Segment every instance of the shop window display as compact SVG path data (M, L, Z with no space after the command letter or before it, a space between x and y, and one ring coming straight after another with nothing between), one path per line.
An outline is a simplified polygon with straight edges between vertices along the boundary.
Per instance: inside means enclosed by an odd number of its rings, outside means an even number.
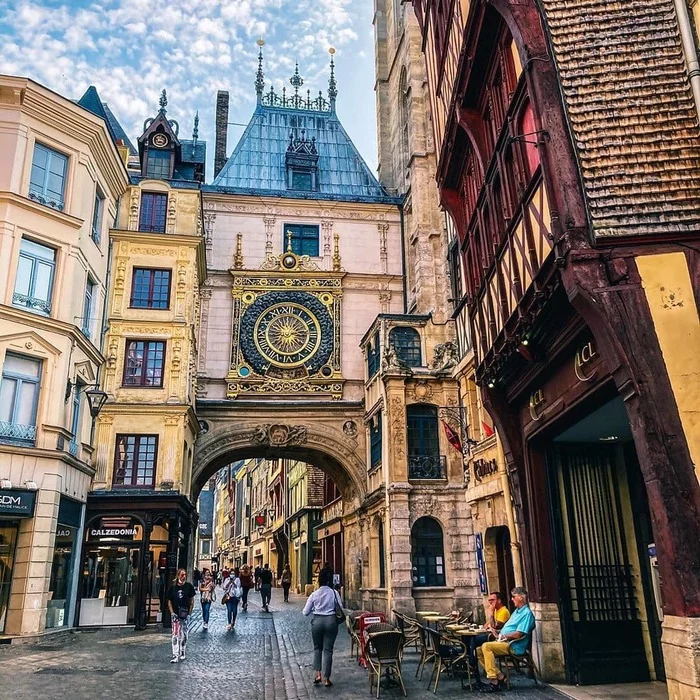
M4 632L8 606L9 602L12 577L18 528L17 524L11 523L3 523L0 527L0 632Z

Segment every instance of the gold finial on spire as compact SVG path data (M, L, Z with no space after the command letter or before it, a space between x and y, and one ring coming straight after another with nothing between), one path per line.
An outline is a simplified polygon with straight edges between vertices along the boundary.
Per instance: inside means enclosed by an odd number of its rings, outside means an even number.
M238 232L237 236L236 251L234 259L234 269L238 270L243 269L242 239L243 237L242 233Z
M292 247L292 238L293 234L291 230L287 230L286 234L287 240L287 245L286 252L291 253L293 252Z
M340 251L339 248L339 235L336 231L334 234L334 251L332 260L333 264L333 272L340 272L342 271Z

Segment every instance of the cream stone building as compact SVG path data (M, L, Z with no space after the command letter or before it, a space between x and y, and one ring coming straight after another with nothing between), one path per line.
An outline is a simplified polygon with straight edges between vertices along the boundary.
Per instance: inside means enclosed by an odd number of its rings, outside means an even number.
M94 474L95 453L90 413L98 409L98 397L85 393L95 387L103 365L102 331L107 278L108 229L129 180L115 142L117 135L93 87L76 103L28 79L0 76L0 270L0 366L2 370L0 397L0 636L25 636L73 625L86 497Z
M197 119L191 139L181 138L178 124L167 117L167 98L163 90L157 115L147 120L135 147L128 144L131 179L110 231L111 278L105 342L106 365L102 385L109 398L97 422L94 482L88 500L79 605L79 625L134 624L140 628L151 622L169 621L163 593L179 567L189 566L196 521L195 500L190 500L190 483L195 441L200 429L194 411L194 391L199 315L199 287L205 276L204 241L202 233L201 184L204 178L205 144L197 139Z

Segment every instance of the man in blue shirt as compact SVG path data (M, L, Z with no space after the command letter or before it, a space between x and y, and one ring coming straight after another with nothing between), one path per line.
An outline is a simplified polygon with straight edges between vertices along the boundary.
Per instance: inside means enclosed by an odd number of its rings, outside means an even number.
M483 667L489 683L487 689L494 692L498 689L498 682L504 680L503 674L499 673L496 663L496 656L506 656L511 653L521 655L527 650L530 636L535 628L535 620L534 615L528 604L527 591L521 587L517 587L512 590L511 595L515 608L509 619L501 629L497 641L484 643L477 651L477 657Z

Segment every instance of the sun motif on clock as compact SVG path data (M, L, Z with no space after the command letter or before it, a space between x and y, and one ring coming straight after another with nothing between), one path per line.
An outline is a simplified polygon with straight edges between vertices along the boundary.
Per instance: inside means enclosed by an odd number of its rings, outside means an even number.
M290 368L299 366L307 362L319 349L321 338L321 329L318 319L310 310L299 304L293 303L278 303L268 308L256 321L254 333L259 351L264 358L273 365Z

